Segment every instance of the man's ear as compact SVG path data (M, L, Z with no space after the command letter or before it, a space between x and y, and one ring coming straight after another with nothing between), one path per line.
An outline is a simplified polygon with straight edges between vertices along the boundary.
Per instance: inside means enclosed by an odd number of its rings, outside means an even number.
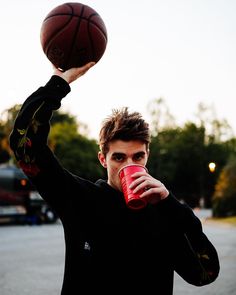
M98 153L98 158L101 164L104 168L107 168L106 159L105 155L100 151Z

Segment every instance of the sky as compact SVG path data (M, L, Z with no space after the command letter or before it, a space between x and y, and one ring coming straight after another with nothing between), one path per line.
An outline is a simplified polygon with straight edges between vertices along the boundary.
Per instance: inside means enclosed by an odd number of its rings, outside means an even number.
M108 41L106 50L100 61L84 76L71 84L71 91L63 100L61 109L77 117L79 121L88 125L90 137L97 138L102 120L110 114L112 109L128 106L131 110L141 112L146 120L150 120L147 105L154 99L163 98L179 125L196 120L196 113L200 102L213 108L218 119L226 119L236 135L235 103L236 89L236 0L122 0L116 1L108 0L80 1L92 7L98 12L105 22L108 34ZM22 103L37 88L46 84L53 72L51 64L43 52L40 42L40 31L42 22L46 15L55 7L68 1L50 0L19 0L4 1L0 0L1 22L0 30L1 42L1 80L0 113L18 103Z

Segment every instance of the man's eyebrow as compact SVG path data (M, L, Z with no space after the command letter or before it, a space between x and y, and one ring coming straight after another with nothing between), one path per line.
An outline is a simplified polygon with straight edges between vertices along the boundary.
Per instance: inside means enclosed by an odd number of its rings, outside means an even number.
M145 154L145 151L140 151L135 153L136 155L139 154Z
M134 153L134 156L144 156L146 153L144 151L141 151Z
M145 155L145 151L139 151L135 153L132 155L136 156L139 155L137 156L141 156ZM111 155L114 156L126 156L126 154L121 152L115 152Z
M127 154L120 152L116 152L112 153L112 156L125 156Z

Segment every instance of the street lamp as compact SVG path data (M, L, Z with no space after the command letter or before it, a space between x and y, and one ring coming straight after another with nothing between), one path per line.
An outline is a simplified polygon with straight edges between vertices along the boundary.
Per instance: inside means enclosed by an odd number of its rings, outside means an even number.
M210 162L208 165L210 172L213 172L211 173L215 172L216 166L217 165L213 162Z

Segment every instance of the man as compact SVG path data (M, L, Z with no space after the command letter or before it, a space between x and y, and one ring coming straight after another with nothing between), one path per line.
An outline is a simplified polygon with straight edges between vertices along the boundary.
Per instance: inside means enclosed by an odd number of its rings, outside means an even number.
M147 206L139 210L133 210L128 208L125 203L118 174L119 169L127 164L136 163L146 166L149 154L150 134L148 124L144 121L139 113L129 113L127 108L114 111L112 115L104 121L99 138L100 149L98 156L100 162L107 170L107 181L99 180L94 183L75 175L64 169L47 145L47 138L50 127L50 120L53 111L59 108L61 99L69 93L71 83L87 72L95 63L90 63L80 68L76 68L63 72L55 69L54 74L46 85L35 92L25 101L19 113L10 137L10 144L21 167L36 187L43 198L49 203L59 216L63 224L66 248L64 277L61 295L84 294L123 294L127 292L131 294L141 294L171 295L173 291L173 277L175 271L190 284L201 286L211 283L217 278L219 271L219 264L217 252L202 230L201 223L189 207L180 203L162 183L147 173L139 172L132 175L134 180L130 186L137 192L147 188L140 197L147 199Z

